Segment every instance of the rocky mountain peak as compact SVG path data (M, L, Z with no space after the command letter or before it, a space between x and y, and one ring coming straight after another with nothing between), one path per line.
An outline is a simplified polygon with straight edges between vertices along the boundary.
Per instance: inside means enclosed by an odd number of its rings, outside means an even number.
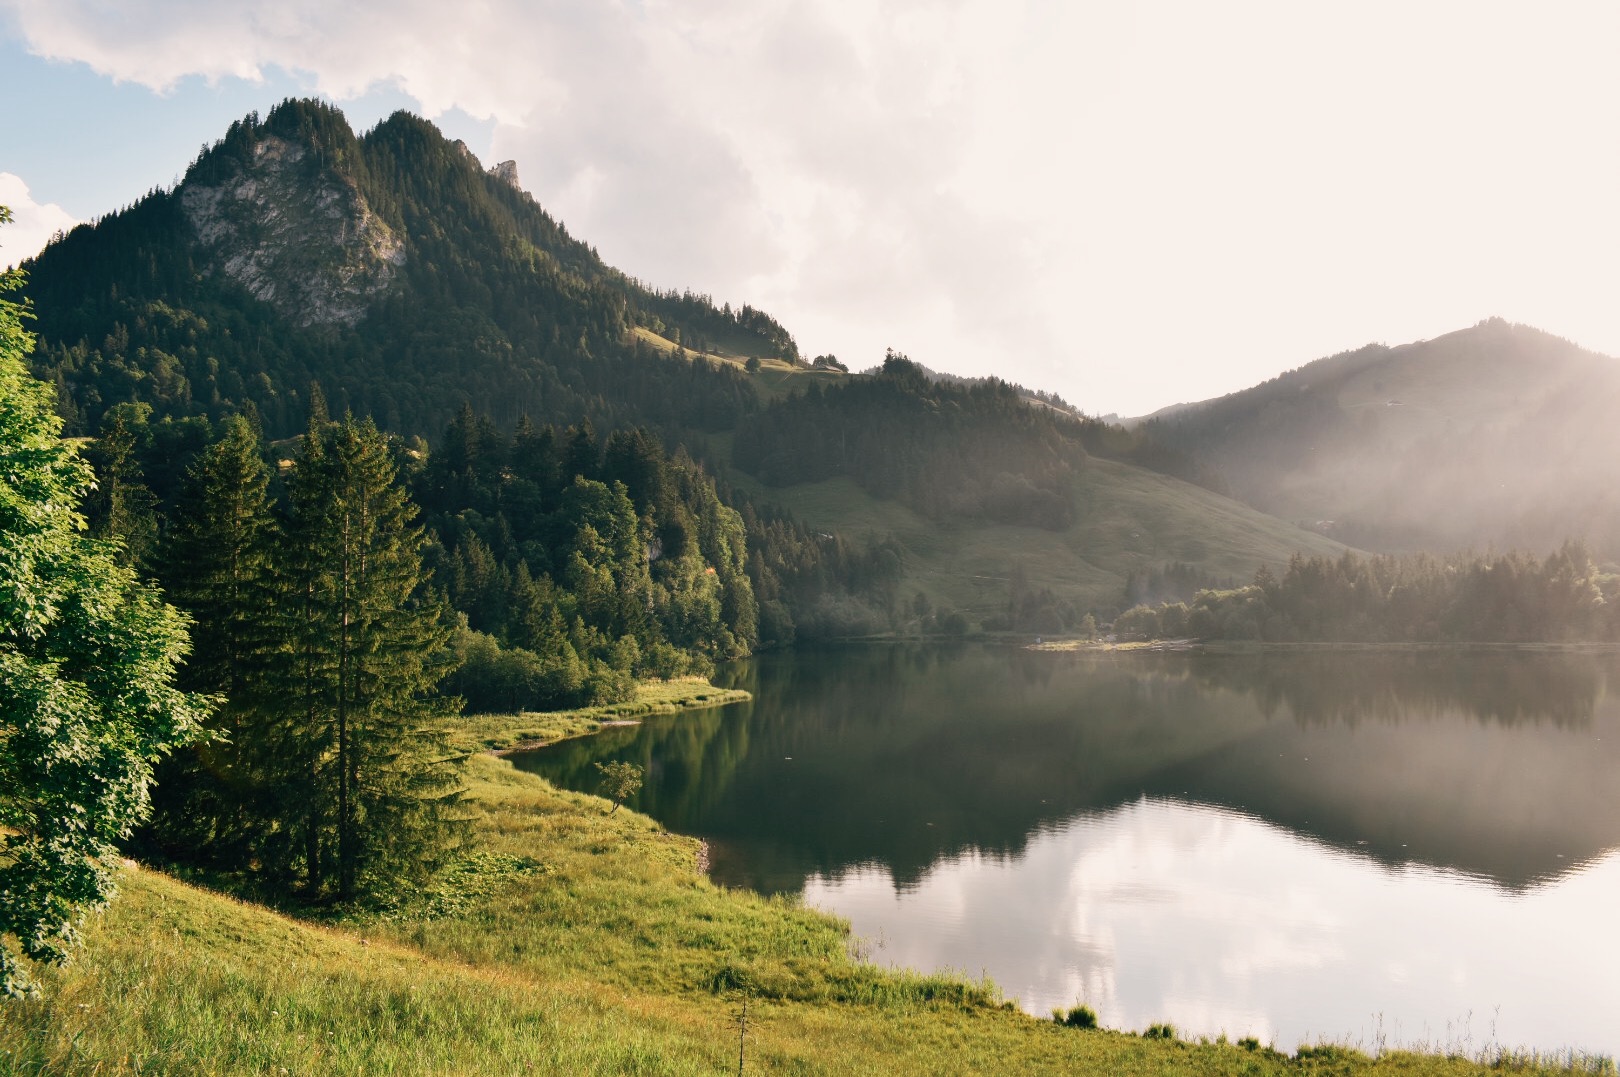
M364 315L372 299L392 286L405 259L404 242L373 212L353 180L328 165L329 156L298 141L260 130L247 157L208 182L193 176L180 189L181 206L213 268L301 325L355 325Z
M489 174L493 177L504 182L517 189L521 189L516 160L508 160L499 163L489 169Z

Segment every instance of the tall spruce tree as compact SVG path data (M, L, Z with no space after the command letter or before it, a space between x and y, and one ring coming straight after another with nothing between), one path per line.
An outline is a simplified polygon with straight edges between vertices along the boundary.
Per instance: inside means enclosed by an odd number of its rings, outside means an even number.
M223 736L166 761L154 797L153 836L165 850L235 868L246 866L266 817L273 814L276 744L253 701L262 694L270 650L277 645L270 626L272 513L259 434L247 417L237 416L226 421L222 438L197 455L185 474L173 526L165 541L161 559L168 596L196 620L195 648L181 673L187 686L225 698L212 723Z
M441 600L428 593L415 508L397 483L389 446L369 420L312 425L290 484L290 515L279 541L286 562L282 600L285 648L266 706L279 708L297 773L286 776L292 791L286 821L303 839L280 850L302 873L306 894L347 900L423 871L454 838L457 783L443 729L452 704L434 694L446 668L449 627Z
M270 566L271 507L268 493L269 475L263 459L259 435L245 416L236 416L226 421L222 438L200 453L187 470L173 526L167 538L163 556L167 594L207 630L200 633L184 671L187 682L202 690L240 698L261 664L265 640L263 605Z

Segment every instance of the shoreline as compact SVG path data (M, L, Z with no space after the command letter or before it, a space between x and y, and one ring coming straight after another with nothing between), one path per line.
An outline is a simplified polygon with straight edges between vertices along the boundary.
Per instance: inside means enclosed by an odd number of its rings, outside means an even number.
M648 717L716 707L752 700L752 694L744 690L719 688L702 678L690 677L664 681L638 682L634 699L621 702L571 710L463 715L455 723L453 736L457 746L470 753L504 757L549 746L562 741L595 734L603 729L635 726Z
M1363 653L1458 653L1587 654L1620 654L1620 642L1410 642L1298 641L1290 642L1181 639L1121 642L1073 639L1048 641L1021 645L1024 650L1047 653L1179 653L1225 655L1356 652Z

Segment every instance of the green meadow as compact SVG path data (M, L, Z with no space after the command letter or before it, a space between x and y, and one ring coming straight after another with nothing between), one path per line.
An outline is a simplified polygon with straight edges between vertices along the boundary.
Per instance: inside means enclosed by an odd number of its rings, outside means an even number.
M1014 566L1082 609L1105 608L1119 599L1129 572L1153 570L1175 562L1190 563L1212 576L1246 584L1263 563L1280 572L1293 554L1336 557L1347 549L1343 544L1187 482L1116 461L1092 457L1075 480L1076 523L1060 531L977 520L939 521L928 519L897 501L873 497L848 476L784 487L768 487L734 467L726 468L725 480L754 497L780 505L809 526L859 539L892 536L904 550L904 594L922 591L937 609L966 611L973 620L1004 610ZM722 459L729 459L729 435L709 440Z
M748 1007L742 1046L744 1072L795 1074L1087 1073L1194 1074L1428 1074L1614 1072L1607 1061L1389 1053L1375 1059L1346 1047L1309 1048L1291 1056L1260 1046L1067 1027L1023 1014L992 985L959 975L900 972L863 962L844 922L786 900L713 886L699 871L700 843L599 798L563 791L491 754L477 753L464 766L472 839L434 885L381 907L323 911L317 919L288 916L128 863L121 873L121 896L93 920L76 963L46 975L43 998L0 1003L0 1074L712 1074L738 1071L740 1009ZM467 736L485 737L488 729L474 720Z

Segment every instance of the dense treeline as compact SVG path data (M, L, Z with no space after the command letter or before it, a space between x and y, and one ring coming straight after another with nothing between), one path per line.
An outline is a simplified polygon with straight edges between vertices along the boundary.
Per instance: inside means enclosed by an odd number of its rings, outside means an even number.
M1074 479L1090 454L1121 460L1208 485L1210 480L1189 458L1136 433L1075 414L1064 405L1033 400L1028 392L998 379L943 379L892 350L876 372L826 387L818 385L742 417L736 432L734 456L737 465L769 484L778 486L849 476L875 497L898 499L932 519L979 518L1055 530L1069 527L1077 516Z
M650 291L642 304L645 314L641 324L687 348L705 352L780 358L795 362L799 360L798 348L791 334L770 315L746 304L734 311L728 302L717 308L711 296L672 291Z
M712 481L682 449L671 455L645 430L616 431L602 442L587 421L562 431L521 421L511 438L467 408L456 417L412 483L438 541L430 561L466 626L457 641L463 662L454 682L476 709L533 709L614 700L628 695L634 676L667 676L712 670L712 661L747 655L759 638L759 612L747 567L747 542L742 517L721 502Z
M727 491L727 500L737 505L743 519L749 547L748 569L760 607L760 640L763 645L781 646L799 639L821 639L875 634L896 629L904 613L898 600L898 586L903 573L902 551L891 535L855 544L843 535L815 531L770 504L756 504L736 491Z
M1074 513L1073 478L1087 456L1071 420L1050 411L1030 407L1010 385L994 380L959 385L932 381L918 365L891 351L878 374L826 388L816 385L749 418L737 430L734 455L738 465L775 486L849 476L876 497L897 499L932 518L977 517L1055 529L1070 525Z
M318 407L275 502L258 434L249 419L237 417L185 468L172 521L153 553L172 599L195 618L196 650L181 672L186 686L219 699L212 740L170 760L161 773L147 841L164 852L224 870L251 872L265 887L315 900L347 900L429 872L457 834L457 783L446 741L446 720L455 703L436 690L447 671L451 617L422 564L423 533L396 473L394 452L369 421L329 422Z
M1543 560L1524 554L1443 558L1426 555L1293 559L1280 578L1263 568L1248 587L1200 591L1191 602L1132 607L1115 621L1115 633L1124 638L1193 638L1230 640L1368 642L1553 642L1620 639L1620 578L1599 568L1579 543L1569 543Z
M718 661L799 639L868 634L891 629L902 560L892 539L853 544L841 536L812 531L771 506L757 506L731 489L721 489L681 446L670 451L646 429L620 430L601 438L587 421L559 430L520 421L511 437L466 408L450 425L413 482L438 543L431 559L454 607L466 616L468 632L457 639L478 669L501 663L493 694L465 664L454 683L476 709L608 701L629 688L626 674L657 676L706 672ZM559 618L575 651L589 668L595 655L599 677L538 680L549 688L511 694L517 664L541 669L576 668L556 633ZM538 668L522 651L540 656ZM586 573L587 563L607 576Z
M371 414L383 429L417 434L442 428L463 401L508 426L524 413L544 422L567 423L585 415L602 428L642 424L678 429L726 429L757 404L747 380L728 368L671 361L626 341L632 325L647 324L695 338L719 335L733 349L766 355L792 351L790 337L771 318L746 307L739 315L717 310L704 298L653 293L609 267L522 192L480 169L474 159L424 120L399 112L358 139L335 109L314 102L290 100L260 120L250 115L195 161L180 189L153 192L124 211L76 229L30 264L29 293L41 313L35 373L54 384L71 434L95 433L107 411L118 403L147 403L155 416L224 418L251 403L273 438L300 430L312 381L323 385L335 413ZM312 324L270 298L257 298L220 268L225 256L198 242L185 205L187 191L235 190L249 181L263 149L279 138L309 148L293 167L300 185L354 193L399 242L401 262L356 322ZM345 251L318 247L286 254L292 270L309 263L315 275Z

